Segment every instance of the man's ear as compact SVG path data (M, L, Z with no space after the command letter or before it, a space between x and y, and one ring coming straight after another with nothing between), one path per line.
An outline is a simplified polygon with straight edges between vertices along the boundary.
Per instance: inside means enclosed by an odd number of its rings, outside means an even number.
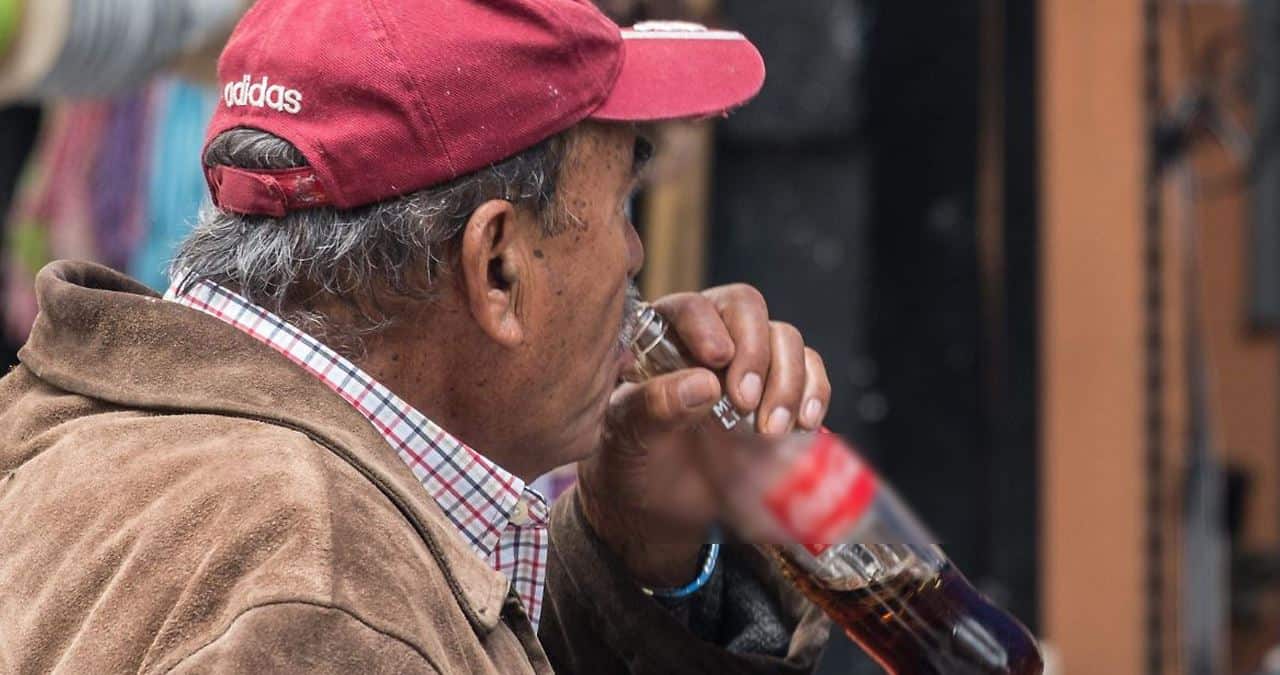
M524 341L524 325L519 311L530 281L528 261L520 241L516 210L510 202L503 200L489 200L475 210L465 226L462 238L459 278L469 311L481 329L495 341L508 348L517 346Z

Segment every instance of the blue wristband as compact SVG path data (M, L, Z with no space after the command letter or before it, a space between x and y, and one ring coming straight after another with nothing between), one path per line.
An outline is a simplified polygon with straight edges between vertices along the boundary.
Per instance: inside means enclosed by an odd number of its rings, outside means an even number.
M701 570L697 577L690 583L683 587L666 589L652 589L645 586L640 589L647 595L667 599L678 599L688 597L702 588L707 584L713 575L718 561L721 544L721 536L718 528L713 528L710 536Z

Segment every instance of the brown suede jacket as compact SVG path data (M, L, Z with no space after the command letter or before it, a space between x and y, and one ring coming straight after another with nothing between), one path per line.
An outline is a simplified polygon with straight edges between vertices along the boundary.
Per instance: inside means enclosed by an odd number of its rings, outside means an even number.
M800 673L811 669L827 636L827 623L774 576L767 584L794 631L786 658L735 654L697 638L635 586L585 525L572 492L555 505L541 644L505 579L471 551L405 465L357 412L316 379L252 338L208 316L159 299L150 290L108 269L84 263L54 263L36 281L41 311L18 367L0 381L0 672L279 672L502 673Z

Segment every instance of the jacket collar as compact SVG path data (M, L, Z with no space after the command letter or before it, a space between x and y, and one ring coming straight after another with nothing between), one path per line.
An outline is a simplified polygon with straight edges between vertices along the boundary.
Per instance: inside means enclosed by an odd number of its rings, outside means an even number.
M474 554L408 468L358 412L312 376L246 334L210 316L164 301L148 288L108 268L89 263L59 261L46 266L36 277L36 294L40 309L29 339L19 355L24 365L40 378L64 390L127 407L174 413L216 414L256 419L299 431L351 464L398 507L435 557L463 611L477 631L487 633L497 625L508 589L507 580Z

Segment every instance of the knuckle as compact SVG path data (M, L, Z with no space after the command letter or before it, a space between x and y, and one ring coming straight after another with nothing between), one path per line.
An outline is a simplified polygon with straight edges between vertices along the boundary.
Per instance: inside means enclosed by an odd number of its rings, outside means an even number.
M702 298L696 294L687 292L681 292L665 296L653 304L653 305L670 313L673 318L677 318L688 311L690 306Z
M692 327L696 329L703 329L712 317L718 317L718 313L711 301L700 295L692 293L682 293L678 302L673 303L671 320L687 328Z
M653 383L653 386L645 387L644 394L644 404L645 412L649 415L661 419L667 417L670 413L669 398L666 387L658 386L658 383Z
M701 319L709 319L714 317L718 318L719 314L714 304L707 298L700 295L692 294L693 296L685 306L685 310L690 317L696 316Z
M704 299L700 294L687 291L682 291L667 296L670 302L684 306L691 304L695 304Z
M810 347L805 347L805 354L806 360L810 365L811 369L820 374L826 379L826 370L825 361L819 352Z
M708 290L707 294L719 301L720 305L730 305L741 304L750 305L768 310L762 293L752 285L744 283L733 283Z
M767 312L767 303L762 293L756 287L744 283L740 283L733 286L736 295L740 297L742 301L755 305L763 309Z
M803 345L803 337L799 329L792 324L784 322L775 321L771 323L771 327L778 339L785 344L792 345L798 344Z
M824 400L829 400L832 392L831 386L829 382L826 378L823 378L815 384L815 396Z

